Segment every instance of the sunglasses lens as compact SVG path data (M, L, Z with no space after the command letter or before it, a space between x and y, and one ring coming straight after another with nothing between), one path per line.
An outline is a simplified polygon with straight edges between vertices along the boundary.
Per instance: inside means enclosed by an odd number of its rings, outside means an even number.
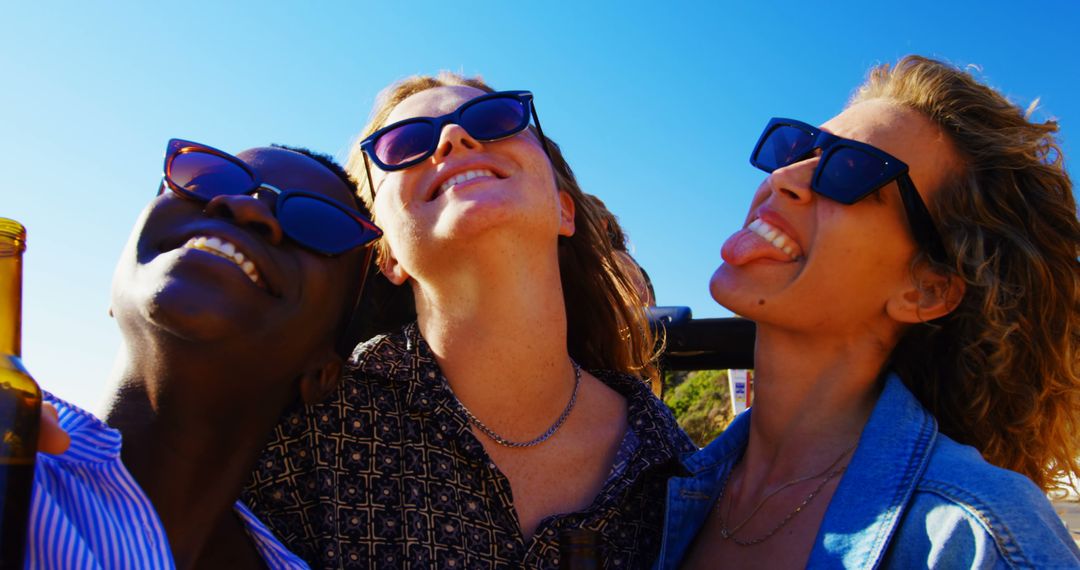
M841 147L830 153L825 164L821 165L817 185L818 191L832 199L845 204L852 204L861 199L880 186L885 176L886 164L881 158L855 148Z
M516 98L504 97L496 97L478 102L463 110L460 117L460 125L474 138L481 140L493 140L503 138L521 131L527 126L529 117L524 103Z
M374 142L374 153L381 162L388 166L403 164L421 157L432 149L435 143L435 134L433 126L426 122L416 122L405 124L385 133Z
M770 171L789 165L801 159L813 150L814 138L812 134L795 127L787 125L779 125L774 128L760 145L755 159L760 168Z
M208 200L218 195L241 194L251 189L253 182L251 175L236 163L219 156L197 151L193 151L178 154L170 161L168 176L173 183L193 194Z
M378 236L344 211L324 201L300 195L292 195L277 203L277 216L284 232L292 239L301 245L328 255L337 255L368 242Z

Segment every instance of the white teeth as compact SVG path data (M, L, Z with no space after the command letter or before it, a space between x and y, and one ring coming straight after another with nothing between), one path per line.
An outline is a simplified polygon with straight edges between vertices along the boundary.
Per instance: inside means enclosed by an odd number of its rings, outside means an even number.
M783 232L758 218L749 223L747 228L783 252L792 259L797 259L799 250L797 246L792 239Z
M485 169L480 170L471 170L456 175L443 183L439 188L439 194L445 193L452 186L480 177L496 177L492 171Z
M197 236L190 239L184 244L184 248L196 249L214 254L222 258L230 260L238 266L253 283L262 286L259 273L254 263L250 260L230 242L214 237Z

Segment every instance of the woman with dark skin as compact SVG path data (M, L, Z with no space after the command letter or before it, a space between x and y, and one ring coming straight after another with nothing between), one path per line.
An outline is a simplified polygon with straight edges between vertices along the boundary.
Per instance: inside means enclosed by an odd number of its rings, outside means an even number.
M269 187L304 192L356 212L352 191L340 167L336 173L311 155L280 147L250 149L237 156L263 183L258 191L239 186L211 199L195 199L165 187L142 213L120 258L114 279L111 308L124 337L126 357L114 381L117 387L105 425L62 401L62 418L77 441L90 437L116 441L122 462L115 480L93 475L99 467L84 467L85 447L40 459L35 501L51 506L47 520L31 521L29 552L31 564L50 564L73 558L81 564L109 566L111 560L136 565L218 568L300 567L303 563L282 552L267 553L267 543L254 538L260 527L237 509L236 500L267 435L285 407L298 397L313 403L337 386L343 359L337 352L343 316L351 313L368 252L360 245L363 225L347 226L351 247L328 254L300 244L283 229L280 200ZM134 524L138 542L113 537L106 543L95 543L101 530L82 521L99 511L116 513L108 519L119 525ZM130 504L152 504L143 520L126 520L130 510L118 510L114 493L134 496ZM71 531L56 537L56 520L68 520L80 538L73 542ZM154 541L161 529L168 543ZM72 500L90 493L86 504Z

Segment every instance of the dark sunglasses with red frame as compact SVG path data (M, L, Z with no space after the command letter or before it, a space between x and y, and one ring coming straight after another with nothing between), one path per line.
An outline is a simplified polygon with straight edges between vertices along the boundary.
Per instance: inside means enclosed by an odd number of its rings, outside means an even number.
M241 159L206 145L173 138L167 145L164 166L163 192L165 185L180 197L205 203L219 195L249 195L259 192L268 192L276 196L272 208L284 234L299 245L322 255L336 256L369 243L382 235L382 231L360 212L327 196L298 189L282 190L263 182L251 167Z

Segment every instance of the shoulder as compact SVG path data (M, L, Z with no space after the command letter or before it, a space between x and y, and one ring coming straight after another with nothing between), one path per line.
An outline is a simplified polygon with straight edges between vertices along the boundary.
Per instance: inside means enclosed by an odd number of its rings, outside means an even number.
M355 348L347 364L347 370L350 375L362 374L375 377L383 377L387 376L404 365L412 365L419 352L417 345L422 339L414 322L393 333L378 335L362 343Z
M38 567L56 559L57 553L65 553L68 561L77 565L98 562L103 568L121 567L170 568L173 564L166 534L153 505L120 460L121 434L91 414L46 392L43 399L57 407L60 426L71 435L71 445L62 455L38 454L34 471L30 519L27 532L27 551L28 567Z
M1080 568L1080 553L1049 501L1039 488L1023 475L988 464L976 450L939 434L924 473L917 483L898 531L890 557L896 562L926 564L934 562L948 566L1068 568Z

